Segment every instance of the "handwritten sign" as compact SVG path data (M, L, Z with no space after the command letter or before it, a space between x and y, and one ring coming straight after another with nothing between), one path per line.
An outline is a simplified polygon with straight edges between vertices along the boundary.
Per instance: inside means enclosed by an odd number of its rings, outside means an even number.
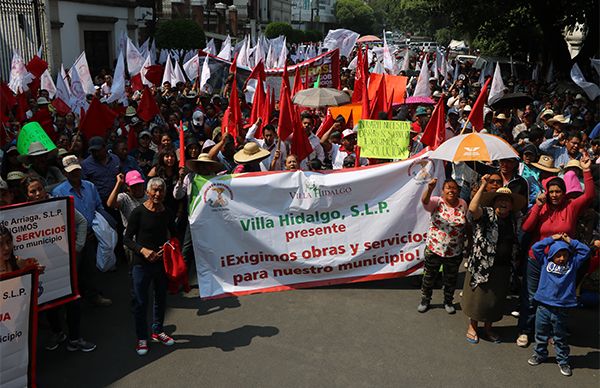
M38 122L31 122L24 125L20 131L18 136L17 145L17 151L22 155L27 155L29 147L32 142L39 142L49 151L53 150L57 147L52 141L45 131Z
M361 149L361 156L366 157L384 159L406 159L409 155L410 131L410 122L406 121L366 120L360 120L358 128L358 144Z

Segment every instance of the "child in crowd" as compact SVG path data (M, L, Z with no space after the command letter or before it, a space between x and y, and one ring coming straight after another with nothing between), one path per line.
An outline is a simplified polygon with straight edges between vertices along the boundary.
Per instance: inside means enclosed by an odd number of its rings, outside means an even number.
M541 265L541 273L538 289L534 296L538 304L535 321L535 344L534 353L528 361L530 365L535 366L545 361L548 356L548 341L551 334L553 335L556 357L561 373L566 376L571 376L572 372L568 359L570 350L567 341L567 327L568 309L577 306L576 289L576 280L577 270L587 258L590 250L585 244L570 238L566 233L553 235L534 244L532 250L535 258Z

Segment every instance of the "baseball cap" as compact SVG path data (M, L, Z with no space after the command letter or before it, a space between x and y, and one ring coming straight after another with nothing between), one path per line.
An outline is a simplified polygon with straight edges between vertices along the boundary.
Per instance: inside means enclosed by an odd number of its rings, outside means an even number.
M426 115L427 113L427 111L425 107L419 106L416 110L415 114L417 115L415 116Z
M202 149L202 153L203 152L207 149L217 144L213 141L214 140L208 139L203 143Z
M128 172L127 172L125 177L125 181L128 186L131 186L136 184L145 183L144 179L142 177L140 172L136 170L132 170Z
M345 138L349 136L355 135L358 133L353 129L345 129L342 133L342 138Z
M105 142L103 138L99 136L93 136L89 141L88 146L88 150L91 151L96 151L101 149L105 146Z
M64 168L65 172L71 172L76 169L81 169L77 156L73 155L69 155L69 156L64 157L62 161Z
M141 131L138 136L138 138L143 138L141 137L146 136L151 137L152 136L150 132L148 131Z

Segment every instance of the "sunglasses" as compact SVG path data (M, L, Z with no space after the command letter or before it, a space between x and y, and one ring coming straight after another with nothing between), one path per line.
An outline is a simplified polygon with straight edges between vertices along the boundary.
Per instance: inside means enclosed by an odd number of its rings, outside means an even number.
M489 182L487 183L500 184L500 185L504 182L500 179L491 179L487 181Z

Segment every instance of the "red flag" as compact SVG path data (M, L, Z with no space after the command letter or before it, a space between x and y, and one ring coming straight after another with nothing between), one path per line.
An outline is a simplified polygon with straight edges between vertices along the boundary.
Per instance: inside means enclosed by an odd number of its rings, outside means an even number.
M112 128L115 119L117 115L106 105L101 103L98 99L94 97L80 125L81 132L89 139L94 136L98 136L105 137L108 129Z
M371 119L378 119L379 112L385 111L387 107L386 100L386 93L385 82L383 81L383 77L379 77L379 84L377 88L377 92L374 99L370 103L370 115L369 115Z
M260 80L260 79L264 80L266 79L266 75L263 60L261 59L257 65L253 68L246 82L246 84L249 79L255 79Z
M237 64L237 60L239 52L236 52L235 54L232 62L229 69L229 73L236 73Z
M356 145L355 146L355 167L360 167L360 146Z
M270 111L269 117L269 121L276 109L275 108L276 103L275 92L274 88L271 88L271 92L269 102L269 113Z
M179 149L180 153L179 162L179 166L180 168L185 167L185 137L182 120L180 120L179 133Z
M37 78L40 78L43 73L48 69L48 63L40 58L38 55L36 55L27 63L26 68L29 72Z
M139 73L131 77L130 81L131 85L131 89L134 91L138 91L143 90L144 87L141 76L141 73Z
M17 103L17 100L11 90L5 82L0 82L0 123L7 123L9 118L9 113L12 109Z
M388 103L387 112L387 116L388 120L392 120L393 114L393 104L395 91L393 88L392 91L390 98L387 99ZM386 90L387 92L387 87Z
M320 138L330 129L335 122L335 120L332 116L330 111L328 108L327 113L325 119L321 124L316 133L316 136Z
M55 109L59 116L64 116L71 111L71 109L63 100L58 97L55 97L51 103L51 104Z
M270 87L267 87L267 91L264 96L265 100L264 100L261 112L261 117L263 122L263 126L269 124L273 113L272 109L271 100L271 91ZM260 134L262 138L262 128ZM257 130L257 135L254 136L258 137L258 132Z
M138 135L135 130L133 126L130 126L129 129L127 136L127 141L128 149L130 152L135 149L137 148L138 144L137 137ZM122 131L124 131L123 125L121 124Z
M152 120L154 117L160 113L160 111L155 99L152 95L151 90L146 86L144 86L142 96L137 110L137 114L142 120L147 122Z
M251 73L246 82L247 83L249 79L256 79L257 81L256 87L252 102L250 120L251 124L255 124L259 117L263 117L263 106L267 98L264 88L264 83L266 79L266 75L262 59L254 68ZM262 138L262 126L263 126L269 123L263 118L262 123L257 129L255 133L255 138Z
M17 94L16 98L17 102L17 108L15 113L15 117L18 121L23 122L26 118L26 113L29 108L29 104L28 95L25 93L19 93L21 94Z
M153 65L145 67L146 71L145 78L149 81L154 85L158 86L162 86L161 85L163 74L163 70L164 72L163 66L159 65Z
M445 123L445 102L443 96L439 100L425 129L420 142L429 147L434 150L445 141L446 132Z
M294 132L294 122L293 111L294 111L290 96L289 81L287 69L287 65L286 64L282 77L280 93L279 110L278 135L281 140L284 141Z
M222 134L224 137L227 132L234 138L237 144L238 129L242 122L242 116L239 98L238 96L237 83L236 77L234 72L234 75L229 100L229 104L227 109L225 110L222 125Z
M310 88L309 79L309 72L310 66L306 66L305 78L304 89L306 89Z
M472 124L473 130L478 132L484 128L484 105L487 100L488 96L488 87L492 79L491 76L485 83L481 90L477 99L473 106L468 118L467 122L470 122ZM466 128L466 122L465 125Z
M305 131L301 124L300 124L297 119L294 122L294 127L292 137L291 150L291 154L297 155L298 161L301 161L308 157L313 151L313 148Z
M294 83L291 94L293 96L300 91L305 89L304 85L303 85L299 66L297 66L295 72L294 79Z
M363 58L362 50L359 48L357 52L357 64L355 72L354 88L351 102L354 103L360 102L362 95L362 90L366 87L362 73L363 65L362 63L364 59Z

